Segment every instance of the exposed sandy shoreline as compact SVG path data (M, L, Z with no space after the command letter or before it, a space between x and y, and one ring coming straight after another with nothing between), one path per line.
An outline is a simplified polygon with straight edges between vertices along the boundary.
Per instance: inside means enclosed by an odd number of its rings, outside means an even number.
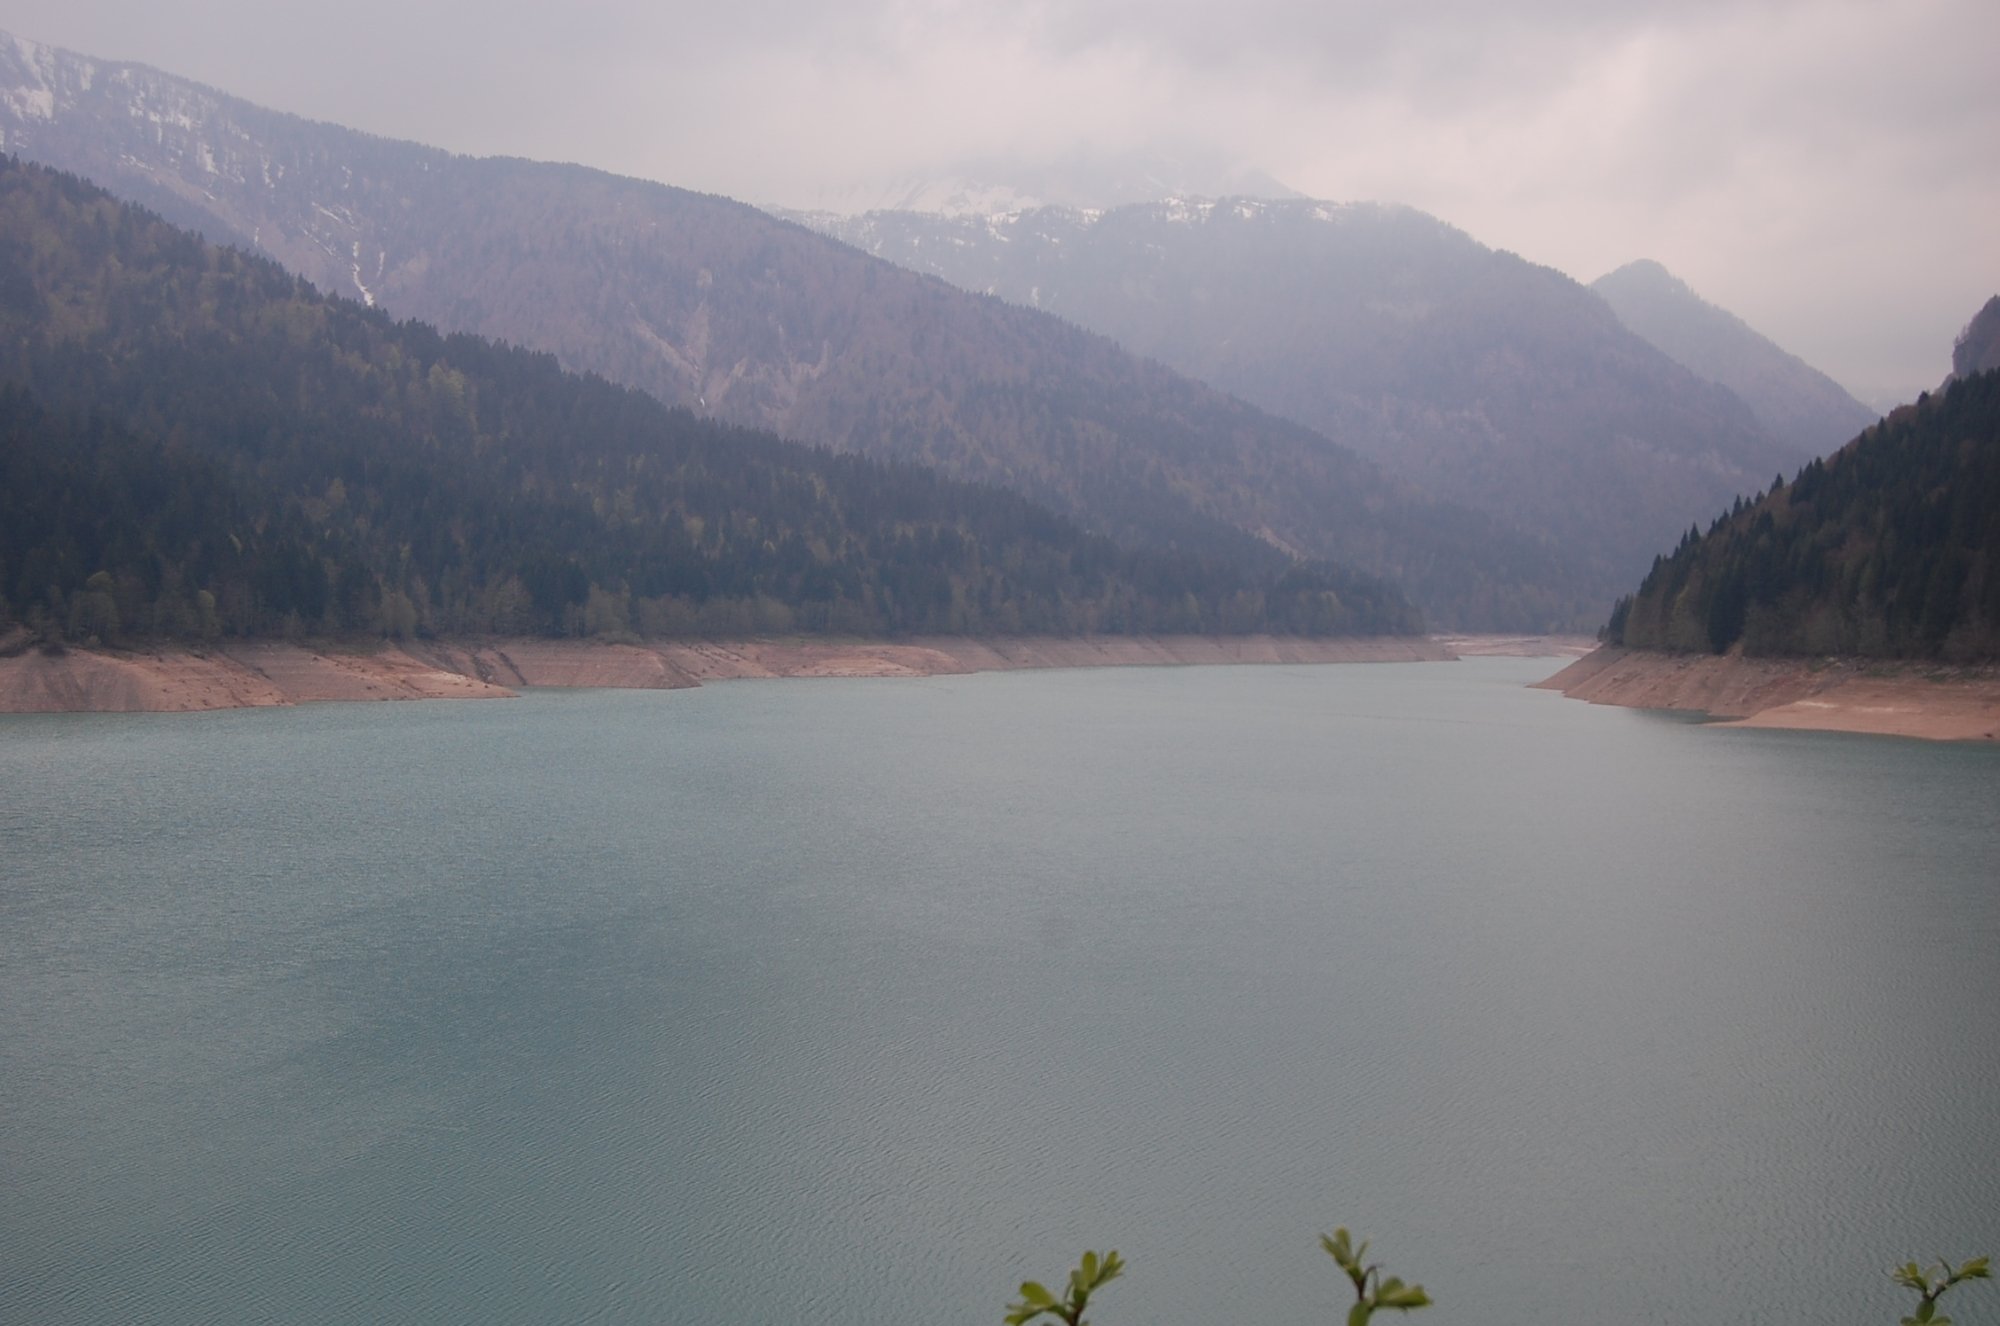
M232 642L207 649L69 650L56 654L20 647L0 659L0 712L189 711L330 701L508 697L519 687L685 688L716 680L785 677L909 677L1024 668L1255 663L1315 663L1450 660L1458 655L1446 644L1427 638L1311 639L1263 636L1237 637L1164 636L1065 638L934 638L891 643L808 639L630 644L532 639L387 645L373 650L270 642Z
M1606 646L1597 650L1536 685L1593 703L1702 712L1735 726L1852 732L1943 740L2000 740L2000 668L1851 660L1804 660L1656 654Z
M1581 657L1594 651L1598 647L1596 639L1585 636L1550 635L1440 635L1432 638L1459 657Z

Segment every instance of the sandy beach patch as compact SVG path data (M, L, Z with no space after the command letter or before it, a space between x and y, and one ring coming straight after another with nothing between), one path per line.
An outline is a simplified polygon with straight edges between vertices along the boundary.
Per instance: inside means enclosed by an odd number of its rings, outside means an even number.
M1536 685L1591 703L1699 712L1723 720L1727 726L1851 732L1942 740L2000 741L2000 668L1838 659L1750 659L1737 656L1673 655L1626 650L1607 645Z
M1444 634L1434 638L1459 657L1561 657L1580 658L1593 652L1599 645L1594 638L1578 635L1507 635L1501 634L1467 635Z

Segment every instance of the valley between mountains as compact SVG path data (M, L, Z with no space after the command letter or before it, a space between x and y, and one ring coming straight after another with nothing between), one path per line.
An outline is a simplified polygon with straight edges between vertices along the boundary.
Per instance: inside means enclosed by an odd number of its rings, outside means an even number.
M721 649L768 672L923 672L992 664L999 639L1035 640L1023 655L1085 662L1437 655L1424 633L1588 633L1670 654L1812 653L1981 664L1994 641L1986 390L1894 426L1652 262L1635 262L1586 286L1406 207L1275 198L1168 198L1107 208L1025 206L999 214L771 214L731 200L567 165L458 155L292 117L165 73L0 39L0 147L61 173L8 166L0 312L10 339L0 389L7 475L0 571L12 707L153 704L163 689L147 670L228 669L262 649L300 680L288 698L331 698L379 641L390 650L369 688L468 693L509 681L474 641L507 640L525 658L590 640L613 652L566 673L665 685L696 676L680 651ZM1883 436L1928 448L1926 496L1901 498ZM1838 474L1839 514L1799 500ZM1733 536L1736 561L1703 570L1701 550Z
M17 40L0 44L4 147L87 177L208 237L268 254L320 287L411 318L528 347L716 420L1011 488L1122 542L1186 547L1248 536L1290 556L1331 559L1397 582L1437 627L1466 630L1595 630L1612 600L1688 522L1815 453L1765 430L1750 407L1628 330L1591 291L1405 208L1343 207L1301 201L1145 204L1094 217L1044 210L993 221L879 214L824 228L892 263L732 201L563 165L464 157L301 120L141 66L109 64Z

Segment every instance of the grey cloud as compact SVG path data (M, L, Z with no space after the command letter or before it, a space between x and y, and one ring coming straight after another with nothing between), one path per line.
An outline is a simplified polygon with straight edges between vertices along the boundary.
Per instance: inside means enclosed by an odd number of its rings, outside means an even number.
M978 158L1063 159L1204 143L1314 194L1410 201L1489 241L1587 278L1637 255L1656 256L1715 299L1858 388L1934 380L1957 323L2000 284L2000 251L1988 234L2000 207L1990 144L2000 140L2000 97L1989 64L2000 43L2000 8L1983 0L1692 0L1607 4L1597 0L1458 0L1398 5L1300 0L856 0L736 0L731 5L593 0L561 7L504 0L293 6L273 0L15 0L4 23L22 34L109 57L143 60L273 106L465 151L562 158L765 201L791 201L815 186L890 177ZM1916 329L1948 324L1938 343Z

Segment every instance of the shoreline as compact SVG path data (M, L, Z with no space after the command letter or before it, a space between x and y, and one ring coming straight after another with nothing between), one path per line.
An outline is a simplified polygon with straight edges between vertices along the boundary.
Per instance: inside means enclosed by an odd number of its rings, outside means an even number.
M1097 636L1093 637L927 637L895 642L804 638L640 643L536 639L403 642L364 647L318 642L235 641L202 648L163 646L132 649L20 648L0 659L0 713L103 712L187 712L324 702L510 698L522 687L649 689L683 689L721 680L792 677L914 677L1037 668L1451 661L1467 638L1403 637L1312 638L1267 636ZM1492 637L1497 651L1546 647L1541 637Z
M1931 740L1988 742L2000 740L2000 667L1951 665L1910 661L1843 659L1746 658L1739 655L1674 655L1603 646L1534 685L1594 704L1700 713L1714 719L1718 726L1885 735Z

